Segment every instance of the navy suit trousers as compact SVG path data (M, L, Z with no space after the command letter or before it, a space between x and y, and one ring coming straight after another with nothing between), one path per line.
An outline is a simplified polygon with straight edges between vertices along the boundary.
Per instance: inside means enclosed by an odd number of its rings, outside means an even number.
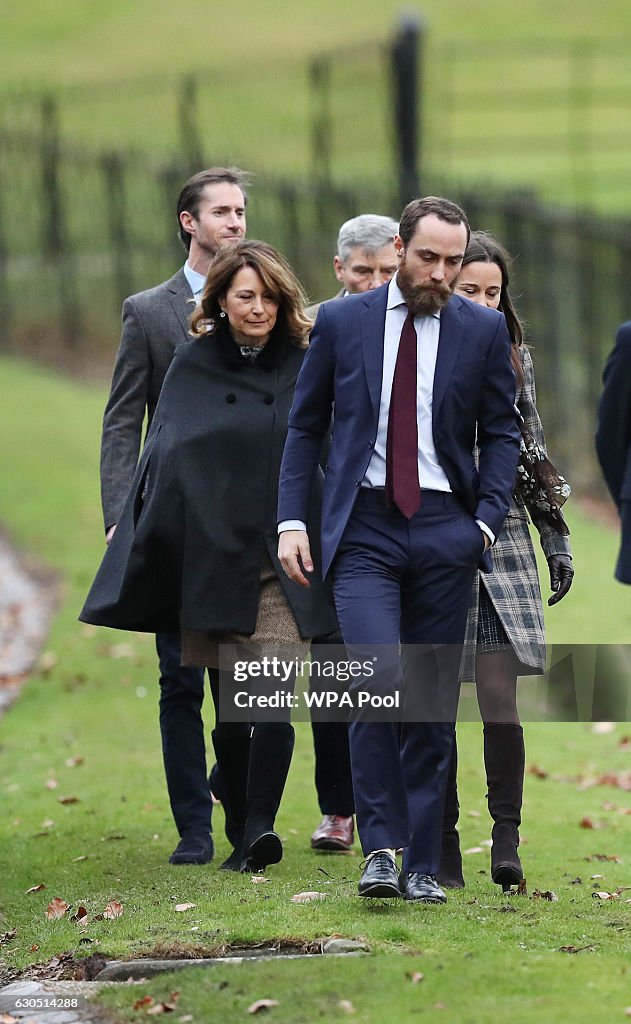
M479 527L453 494L423 490L419 511L408 521L396 508L386 509L384 491L361 488L333 564L334 593L339 622L350 659L372 662L374 669L353 681L349 690L355 701L349 739L358 830L364 854L383 848L405 848L403 870L435 874L439 866L443 805L457 705L459 663L472 582L484 548L484 537ZM381 697L400 693L402 706L389 712L357 712L357 695L365 690Z

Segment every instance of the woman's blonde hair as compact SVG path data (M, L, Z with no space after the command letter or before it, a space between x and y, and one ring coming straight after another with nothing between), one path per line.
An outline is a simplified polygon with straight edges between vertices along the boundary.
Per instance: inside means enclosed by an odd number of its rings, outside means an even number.
M225 246L220 249L208 272L200 304L191 318L191 334L202 337L215 330L221 313L220 300L224 298L236 274L244 267L251 267L258 275L269 292L279 304L277 321L273 333L285 333L297 347L306 347L308 335L313 323L305 316L306 297L301 286L288 262L278 250L264 242L248 240Z

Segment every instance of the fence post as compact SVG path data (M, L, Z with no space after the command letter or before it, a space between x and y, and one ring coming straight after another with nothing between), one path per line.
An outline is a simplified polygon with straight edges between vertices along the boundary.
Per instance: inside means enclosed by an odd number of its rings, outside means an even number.
M309 67L309 75L312 100L312 121L311 140L312 162L312 175L316 183L322 186L331 180L332 128L330 105L330 75L331 69L329 57L322 55L312 60Z
M105 182L108 224L114 264L113 275L118 296L120 301L132 292L131 252L127 228L125 184L123 161L120 153L113 152L103 154L101 161Z
M44 96L41 105L41 145L40 149L43 208L44 214L42 251L57 271L57 287L61 308L61 324L66 342L70 348L74 348L79 337L80 321L76 273L68 237L63 205L60 176L60 164L61 160L58 109L56 101L50 96Z
M391 47L393 121L395 130L394 145L394 159L398 177L400 206L404 205L420 193L420 170L421 136L419 122L419 96L421 87L422 43L425 33L424 23L417 15L407 15L402 18Z
M196 172L203 168L203 151L200 138L199 127L198 102L198 82L195 75L185 75L182 80L178 98L178 116L181 151L184 160L187 164L191 174Z

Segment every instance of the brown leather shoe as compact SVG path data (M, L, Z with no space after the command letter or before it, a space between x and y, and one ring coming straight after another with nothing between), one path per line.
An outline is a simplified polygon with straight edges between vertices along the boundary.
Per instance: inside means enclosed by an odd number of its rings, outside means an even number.
M333 852L349 852L354 840L354 821L352 816L346 817L335 815L325 815L320 824L311 837L311 849Z

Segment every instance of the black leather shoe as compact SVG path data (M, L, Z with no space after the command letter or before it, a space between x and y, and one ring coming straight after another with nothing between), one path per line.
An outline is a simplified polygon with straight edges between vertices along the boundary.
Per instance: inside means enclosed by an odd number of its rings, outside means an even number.
M406 874L402 872L399 880L401 893L406 900L430 903L447 903L447 897L438 884L435 875L412 872Z
M212 838L208 835L203 834L199 835L194 835L181 838L175 850L169 858L169 863L178 865L181 864L206 864L211 862L213 858L214 850Z
M369 856L364 867L358 887L359 896L373 898L392 898L401 896L396 863L390 854L378 852Z
M264 870L266 866L280 862L283 855L283 849L281 839L272 829L261 834L246 847L245 856L240 868L241 872L246 873L251 872L255 873Z

